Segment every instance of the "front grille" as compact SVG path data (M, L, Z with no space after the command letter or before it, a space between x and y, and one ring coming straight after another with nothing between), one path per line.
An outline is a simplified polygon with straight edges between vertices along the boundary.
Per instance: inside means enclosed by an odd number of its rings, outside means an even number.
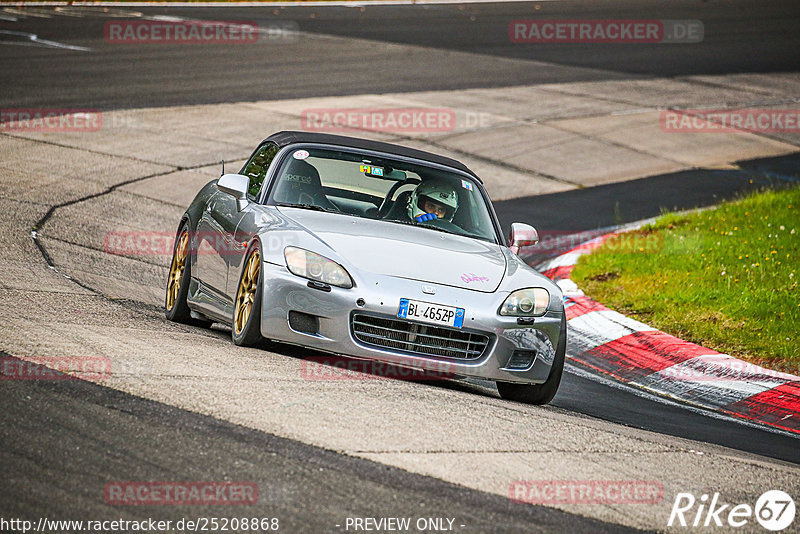
M468 332L451 328L419 324L393 319L383 318L360 314L353 314L351 322L351 327L354 338L364 344L427 356L432 356L463 360L471 360L480 358L488 347L489 339L487 335Z

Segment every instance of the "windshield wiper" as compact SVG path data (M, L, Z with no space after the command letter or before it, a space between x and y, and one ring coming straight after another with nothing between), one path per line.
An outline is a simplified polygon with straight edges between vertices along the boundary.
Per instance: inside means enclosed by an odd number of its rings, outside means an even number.
M334 210L323 207L318 205L308 204L300 204L280 203L276 203L276 206L283 207L289 207L319 211L335 213L340 213Z

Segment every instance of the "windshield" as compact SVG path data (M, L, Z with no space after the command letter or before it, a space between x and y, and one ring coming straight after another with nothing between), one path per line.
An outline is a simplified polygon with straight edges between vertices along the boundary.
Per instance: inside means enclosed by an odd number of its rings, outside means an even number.
M285 158L271 192L270 203L285 206L293 206L403 224L415 225L433 230L498 242L490 213L477 182L468 176L428 166L355 152L308 147L296 149Z

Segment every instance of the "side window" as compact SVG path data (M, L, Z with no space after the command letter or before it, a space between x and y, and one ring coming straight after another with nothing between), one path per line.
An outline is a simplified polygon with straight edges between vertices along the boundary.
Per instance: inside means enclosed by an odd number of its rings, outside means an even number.
M257 197L265 178L270 165L275 156L280 149L272 143L268 143L257 150L245 167L242 173L250 179L248 195L252 201Z

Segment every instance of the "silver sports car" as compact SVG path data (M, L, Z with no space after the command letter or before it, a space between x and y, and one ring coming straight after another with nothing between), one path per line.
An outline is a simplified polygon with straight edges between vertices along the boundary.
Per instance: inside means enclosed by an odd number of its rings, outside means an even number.
M539 241L535 228L515 222L506 240L481 180L460 161L388 143L318 133L278 132L262 142L238 174L225 174L203 187L184 214L178 227L166 290L165 313L169 320L197 324L224 323L230 325L235 345L252 345L265 338L356 358L387 362L403 368L445 370L454 375L495 380L501 397L540 405L551 401L559 386L565 358L566 321L560 288L519 259L519 249Z

